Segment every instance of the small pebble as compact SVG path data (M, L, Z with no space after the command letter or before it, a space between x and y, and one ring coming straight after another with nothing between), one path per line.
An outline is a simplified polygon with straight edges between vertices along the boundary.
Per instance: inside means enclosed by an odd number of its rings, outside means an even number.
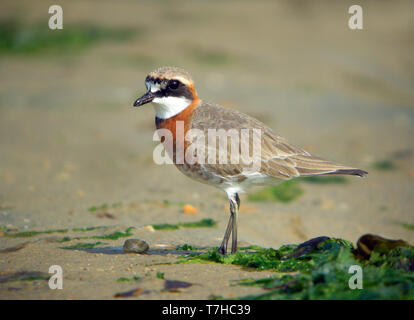
M148 251L149 247L149 246L145 241L138 239L129 239L127 240L126 240L123 246L123 249L125 253L144 253Z
M155 232L155 230L152 225L148 225L144 227L145 229L151 232Z

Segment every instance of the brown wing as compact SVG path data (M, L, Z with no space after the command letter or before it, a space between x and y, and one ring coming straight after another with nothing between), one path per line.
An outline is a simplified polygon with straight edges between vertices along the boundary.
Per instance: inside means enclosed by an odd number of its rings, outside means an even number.
M196 108L192 117L191 128L203 131L206 137L208 136L208 129L222 129L226 130L235 129L239 131L242 129L261 129L261 152L257 155L261 159L253 159L260 162L260 167L259 172L266 175L281 179L288 179L301 176L307 176L325 174L346 174L363 176L366 172L362 170L337 164L312 155L306 151L290 144L282 137L278 135L271 129L256 119L235 110L225 108L212 104L203 102L200 106ZM246 165L243 161L235 164L230 164L230 154L231 156L230 144L228 144L228 164L219 164L218 149L218 142L216 146L217 160L215 164L206 164L205 167L209 170L218 174L227 176L237 175L243 172ZM240 138L239 153L243 144L249 144L249 150L253 150L253 139L248 140ZM205 155L211 147L206 143Z

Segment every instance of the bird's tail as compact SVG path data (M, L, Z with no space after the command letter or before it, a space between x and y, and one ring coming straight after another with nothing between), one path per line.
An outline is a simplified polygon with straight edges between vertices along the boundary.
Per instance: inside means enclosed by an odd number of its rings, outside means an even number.
M301 176L324 175L356 175L362 177L369 172L359 169L346 166L336 163L311 155L292 156L292 159L295 163L295 167L298 172Z
M362 177L364 177L369 172L359 169L339 169L335 171L329 173L325 173L322 175L356 175Z

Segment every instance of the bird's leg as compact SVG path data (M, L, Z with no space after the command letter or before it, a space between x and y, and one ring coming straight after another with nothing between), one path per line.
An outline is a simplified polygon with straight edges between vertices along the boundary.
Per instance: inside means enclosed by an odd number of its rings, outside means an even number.
M233 217L232 222L232 246L231 253L233 253L237 252L237 225L238 211L240 204L240 199L237 193L235 193L230 197L230 204L231 216Z
M230 234L232 234L232 248L231 253L237 252L237 217L238 209L240 205L240 199L237 193L229 196L230 206L230 217L226 229L222 242L218 250L219 254L227 254L227 249L228 241L230 237Z
M232 231L233 221L233 215L231 212L230 216L226 229L222 242L218 250L219 253L222 254L226 254L227 252L227 246L231 231Z

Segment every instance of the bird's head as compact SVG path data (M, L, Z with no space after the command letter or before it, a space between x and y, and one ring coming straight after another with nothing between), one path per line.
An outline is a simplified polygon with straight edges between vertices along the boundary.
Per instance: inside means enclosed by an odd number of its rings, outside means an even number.
M190 75L185 71L179 68L173 67L161 67L148 74L145 80L147 91L143 96L137 99L134 103L134 108L152 102L155 104L156 115L158 118L165 119L169 118L179 113L195 102L199 100L194 87L194 83Z

